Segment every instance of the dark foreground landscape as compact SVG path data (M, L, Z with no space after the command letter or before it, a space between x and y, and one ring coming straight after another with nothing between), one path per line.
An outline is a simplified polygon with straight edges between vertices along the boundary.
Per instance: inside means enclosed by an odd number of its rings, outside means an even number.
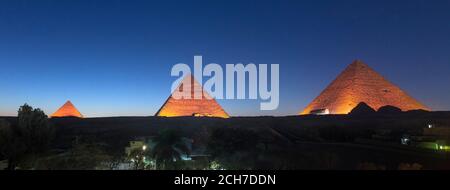
M415 111L411 112L362 115L293 116L287 117L236 117L227 119L196 117L165 118L161 117L122 117L100 118L50 118L50 123L56 130L51 145L52 155L77 154L81 154L80 158L66 158L60 166L54 157L45 158L33 169L115 169L136 155L132 150L135 143L150 144L149 139L156 138L168 129L187 140L189 149L186 153L187 159L180 164L165 168L149 167L153 169L281 169L285 170L310 169L367 170L398 170L418 169L429 170L450 169L450 161L447 142L450 136L450 112L430 112ZM148 169L145 163L136 163L121 169ZM102 168L97 165L102 162L102 156L109 159L109 165ZM73 151L81 141L85 144L85 151ZM18 119L14 117L2 117L13 125ZM99 145L99 149L88 149L92 144ZM83 160L83 154L89 157L94 160ZM79 163L66 164L71 160ZM100 154L96 160L96 153Z

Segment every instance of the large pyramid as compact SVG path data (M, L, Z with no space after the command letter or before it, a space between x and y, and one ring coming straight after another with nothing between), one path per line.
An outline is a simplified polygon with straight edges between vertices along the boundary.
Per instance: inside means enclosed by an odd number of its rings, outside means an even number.
M356 60L345 69L321 94L300 113L301 115L310 114L347 114L360 103L364 102L371 107L377 110L383 106L389 105L397 107L404 111L421 109L424 110L429 110L428 108L410 96L395 85L388 81L375 71L361 61Z
M77 109L70 101L67 101L65 104L54 113L51 116L52 118L57 117L74 117L83 118L83 116Z
M176 90L172 93L160 109L156 114L156 116L172 117L189 116L197 116L214 117L229 118L229 116L222 108L215 99L211 98L211 96L205 91L203 89L202 85L197 82L192 75L187 75L183 80ZM191 89L191 98L181 99L177 99L173 96L178 94L175 93L182 93L184 89ZM194 92L201 93L204 95L199 99L194 99Z

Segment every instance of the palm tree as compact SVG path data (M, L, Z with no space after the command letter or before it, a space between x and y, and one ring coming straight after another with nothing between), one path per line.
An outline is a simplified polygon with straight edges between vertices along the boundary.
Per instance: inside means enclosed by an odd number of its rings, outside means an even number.
M176 131L167 129L161 131L157 137L153 140L155 144L152 152L152 156L156 162L157 169L174 169L174 165L177 161L181 160L182 155L189 155L190 151L186 143L184 142L182 137Z

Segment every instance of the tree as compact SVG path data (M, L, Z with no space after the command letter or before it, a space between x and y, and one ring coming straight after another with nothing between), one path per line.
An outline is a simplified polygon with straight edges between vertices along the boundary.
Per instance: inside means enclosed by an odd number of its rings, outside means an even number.
M18 130L15 130L15 128L5 121L4 121L0 123L0 148L2 156L3 157L8 160L8 170L12 170L15 169L19 162L24 156L26 151L26 146L19 137L18 134Z
M176 131L167 129L161 131L157 137L153 139L155 145L152 151L152 156L156 162L157 169L175 169L180 164L176 162L180 160L183 154L187 155L191 153L186 143L180 135Z
M132 168L135 170L141 170L145 169L149 166L148 161L148 159L151 155L147 149L143 150L142 148L137 148L132 150L128 156L128 161L129 159L132 163Z
M9 143L11 136L10 124L4 120L0 119L0 159L1 161L4 156L5 149L8 147L6 145Z
M18 128L22 135L24 143L28 146L28 152L32 154L38 154L48 150L51 141L53 137L54 131L49 122L47 115L41 110L39 108L35 109L25 104L25 105L19 108L18 115Z
M13 141L15 140L13 137L13 131L10 124L6 121L4 120L0 120L0 158L4 159L3 158L7 159L13 157L19 153L22 148L15 146L16 142Z
M21 165L22 168L32 167L36 159L48 150L54 133L53 128L50 126L47 115L40 109L34 109L26 104L19 108L17 122L16 126L1 124L0 135L2 143L1 150L2 155L8 160L8 169L12 170Z
M107 163L107 167L109 170L113 170L118 168L121 164L125 162L126 158L126 157L123 156L123 152L119 152L115 151L109 154L110 158L108 162Z

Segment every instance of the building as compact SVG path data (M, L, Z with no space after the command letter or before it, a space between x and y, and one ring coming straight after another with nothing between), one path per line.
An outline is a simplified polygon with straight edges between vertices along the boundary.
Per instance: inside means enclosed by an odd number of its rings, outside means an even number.
M442 127L437 127L431 124L429 125L423 129L422 134L414 135L404 135L401 140L401 143L404 145L414 146L415 147L435 150L440 151L450 151L450 128L448 127L440 126Z

